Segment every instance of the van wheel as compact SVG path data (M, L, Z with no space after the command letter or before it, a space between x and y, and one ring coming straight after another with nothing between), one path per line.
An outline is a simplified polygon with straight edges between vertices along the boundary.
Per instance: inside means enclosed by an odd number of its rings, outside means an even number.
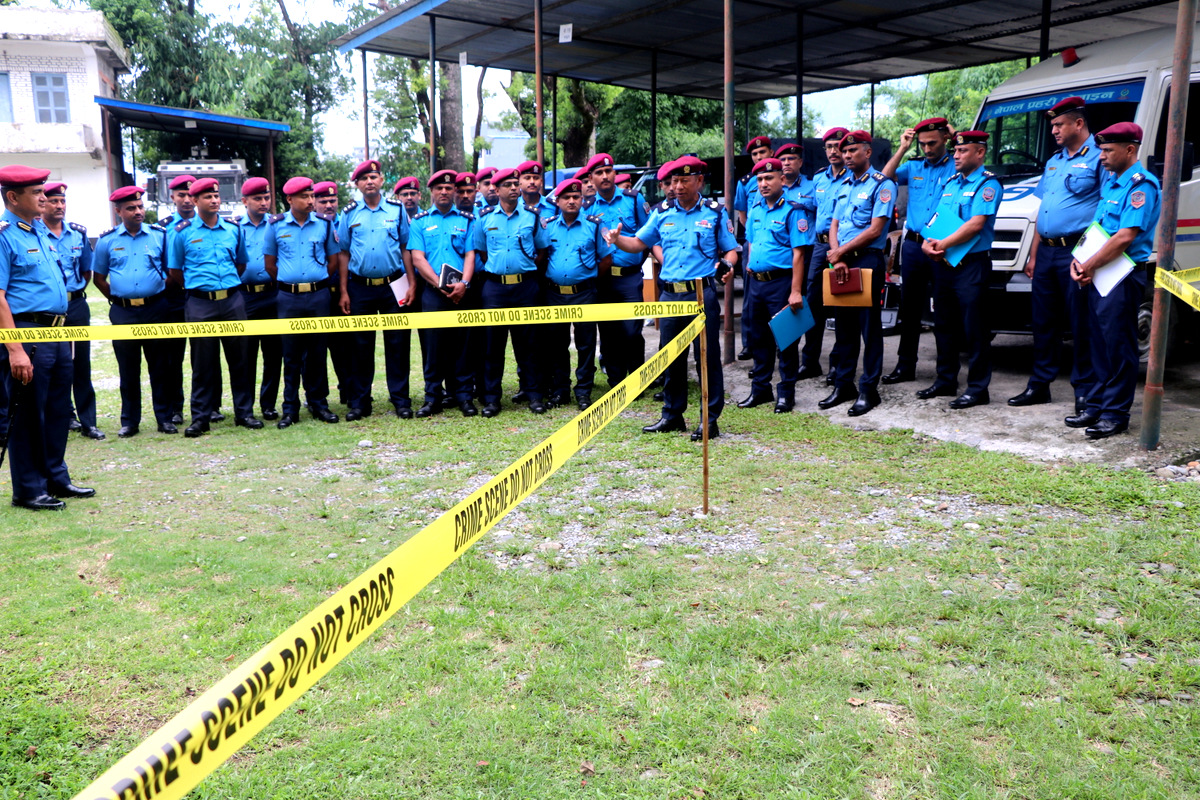
M1142 365L1148 363L1153 314L1153 298L1149 297L1143 301L1139 307L1137 319L1137 325L1139 360ZM1169 359L1174 348L1178 315L1174 297L1169 297L1167 305L1168 309L1168 319L1164 363Z

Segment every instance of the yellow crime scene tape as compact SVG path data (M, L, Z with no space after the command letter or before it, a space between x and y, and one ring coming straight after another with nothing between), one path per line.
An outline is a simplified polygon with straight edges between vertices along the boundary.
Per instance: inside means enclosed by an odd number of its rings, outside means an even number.
M1200 281L1200 267L1187 270L1172 272L1161 269L1156 270L1155 277L1156 285L1165 289L1195 309L1200 310L1200 290L1193 286L1192 282Z
M257 652L75 796L75 800L140 800L181 798L241 748L451 564L627 407L703 330L704 318L701 314L659 352L599 400L305 616Z
M405 330L452 327L473 327L504 324L538 324L617 321L635 318L688 316L700 313L699 304L692 302L643 302L423 312L262 320L241 320L130 325L10 328L0 329L0 342L88 341L291 334L320 332L329 333L375 330Z

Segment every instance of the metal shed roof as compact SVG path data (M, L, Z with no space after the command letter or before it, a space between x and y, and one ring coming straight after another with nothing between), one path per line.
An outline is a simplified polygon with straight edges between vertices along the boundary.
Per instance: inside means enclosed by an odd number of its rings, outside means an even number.
M736 101L752 101L796 94L796 63L801 60L805 93L930 72L1026 57L1039 51L1043 9L1043 0L829 0L798 2L779 0L734 0L734 29ZM544 73L645 90L651 89L652 58L657 57L657 89L663 93L719 99L723 97L723 0L543 0ZM409 0L333 42L344 52L355 49L416 58L429 58L429 17L436 19L437 59L456 61L464 50L470 64L534 72L533 0ZM1175 23L1176 3L1165 0L1075 0L1051 3L1049 44L1052 51ZM558 32L561 24L573 24L573 42L559 45Z
M179 133L193 132L260 142L279 138L281 134L290 131L290 126L284 123L259 119L238 117L191 109L177 108L95 96L95 102L110 111L122 123L138 128Z

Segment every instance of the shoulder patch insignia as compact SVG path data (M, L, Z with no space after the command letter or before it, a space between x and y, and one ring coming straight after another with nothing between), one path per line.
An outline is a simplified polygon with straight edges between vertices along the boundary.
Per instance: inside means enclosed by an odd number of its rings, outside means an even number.
M80 233L86 235L87 231L86 227L82 225L77 223L71 222L69 224L71 228Z
M355 209L358 205L358 201L352 201L342 209L342 213L347 213Z
M982 190L981 195L984 202L991 202L996 196L995 188L989 185L984 187Z
M176 232L181 231L187 228L190 224L190 220L182 220L176 224L174 229Z
M1132 193L1130 196L1130 204L1133 208L1138 209L1142 208L1145 204L1146 200L1146 193L1140 190Z
M798 231L802 232L807 232L809 228L809 224L807 218L802 215L798 217L797 226Z
M278 214L272 215L268 218L268 224L275 224L283 220L286 215L281 213L282 214Z
M726 229L731 235L734 234L734 228L732 220L727 219L725 222Z
M885 188L880 191L879 196L881 201L886 203L891 201L892 194L890 189Z

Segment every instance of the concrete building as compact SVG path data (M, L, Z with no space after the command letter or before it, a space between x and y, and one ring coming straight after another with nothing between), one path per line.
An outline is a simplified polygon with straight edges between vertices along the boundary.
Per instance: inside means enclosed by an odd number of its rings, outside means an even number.
M129 57L116 34L100 12L14 7L0 7L0 164L19 163L52 171L50 180L68 183L68 220L86 225L92 238L112 225L111 209L107 201L111 183L121 180L120 134L106 135L101 108L94 97L117 97L117 77L130 71ZM108 153L115 148L116 159Z
M502 168L513 167L529 159L525 154L525 146L531 137L523 130L501 130L486 124L481 132L482 137L492 142L492 149L480 151L479 168L488 167Z

